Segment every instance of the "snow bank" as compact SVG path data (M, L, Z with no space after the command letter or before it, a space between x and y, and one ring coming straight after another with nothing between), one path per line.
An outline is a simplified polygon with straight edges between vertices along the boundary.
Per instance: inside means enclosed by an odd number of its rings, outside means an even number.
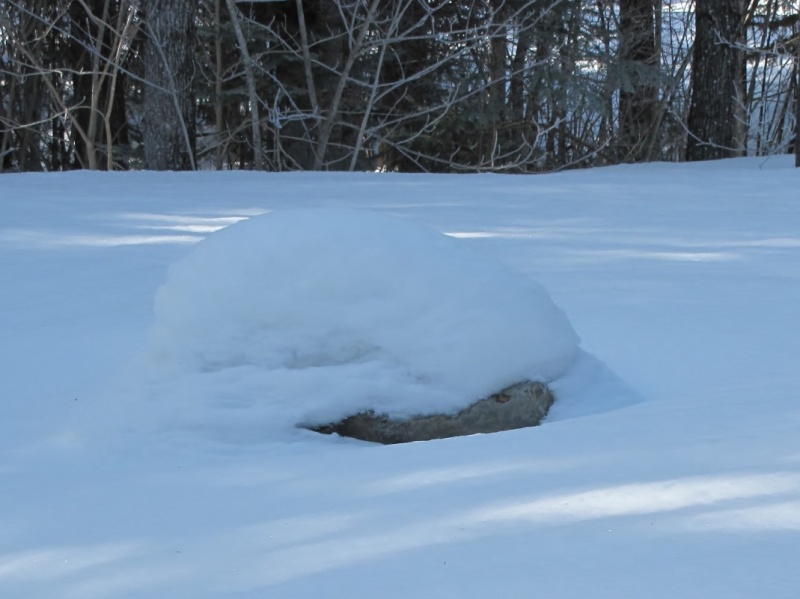
M172 425L209 430L226 438L244 440L294 428L298 423L319 424L370 408L396 416L455 411L495 391L526 378L549 381L561 376L575 359L579 341L567 318L538 284L495 261L465 248L463 242L415 224L370 213L335 209L309 209L272 212L229 227L210 236L171 268L166 284L157 292L148 359L149 395L164 408L172 405Z

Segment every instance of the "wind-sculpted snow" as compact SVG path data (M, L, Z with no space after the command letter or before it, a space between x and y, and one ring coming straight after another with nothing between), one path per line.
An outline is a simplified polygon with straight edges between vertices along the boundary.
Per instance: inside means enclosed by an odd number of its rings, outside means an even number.
M167 283L157 292L148 371L162 386L161 402L180 405L180 421L189 426L217 428L226 420L230 427L225 434L236 436L238 423L250 431L261 426L264 434L301 423L322 423L370 408L395 416L455 411L522 379L549 381L562 376L575 359L579 340L567 318L539 284L496 261L465 247L465 242L412 223L363 211L326 209L276 211L216 232L170 269Z

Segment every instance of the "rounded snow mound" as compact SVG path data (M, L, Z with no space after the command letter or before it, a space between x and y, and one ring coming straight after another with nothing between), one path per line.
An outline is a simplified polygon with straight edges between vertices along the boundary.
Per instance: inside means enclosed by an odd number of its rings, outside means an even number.
M335 209L276 211L236 224L209 237L170 269L167 282L156 294L154 322L147 361L151 379L150 396L173 407L174 425L211 430L228 439L262 438L303 425L323 424L369 408L396 417L457 411L524 378L548 382L562 375L576 358L579 340L568 320L540 285L496 261L464 247L464 242L415 224L370 213Z

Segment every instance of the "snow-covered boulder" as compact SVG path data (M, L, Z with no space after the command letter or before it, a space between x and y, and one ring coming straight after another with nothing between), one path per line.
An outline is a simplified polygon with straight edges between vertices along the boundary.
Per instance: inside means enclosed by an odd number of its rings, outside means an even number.
M273 211L212 234L170 269L167 281L157 294L149 349L150 397L159 400L162 413L172 405L172 425L202 430L229 440L271 438L304 427L320 426L368 411L398 419L431 414L455 414L479 400L522 381L549 382L563 375L576 358L579 340L568 320L540 285L490 258L465 247L465 242L410 222L366 212L332 209Z

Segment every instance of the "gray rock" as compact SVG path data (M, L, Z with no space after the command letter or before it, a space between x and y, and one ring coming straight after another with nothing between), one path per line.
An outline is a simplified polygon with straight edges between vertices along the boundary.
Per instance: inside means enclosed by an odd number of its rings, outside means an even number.
M326 434L336 433L343 436L379 443L390 444L436 439L480 433L489 433L538 425L546 415L554 400L552 393L545 384L525 380L475 403L454 415L438 414L414 417L407 419L394 419L371 411L355 414L338 422L310 428L315 431Z

